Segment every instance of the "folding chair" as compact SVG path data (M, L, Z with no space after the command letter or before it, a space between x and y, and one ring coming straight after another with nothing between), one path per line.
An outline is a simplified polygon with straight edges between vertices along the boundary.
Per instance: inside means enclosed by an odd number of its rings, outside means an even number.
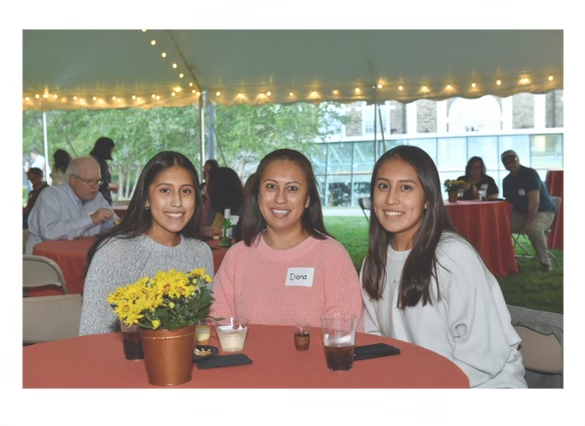
M523 359L523 363L526 370L525 378L529 388L562 388L563 378L563 315L561 314L508 305L512 325L522 339L520 349Z
M518 247L524 254L516 254L516 258L521 258L534 259L538 260L537 256L530 251L528 247L522 242L520 238L522 234L513 233L512 235L514 250ZM546 230L545 235L548 235L553 230L560 208L562 201L561 197L555 196L551 196L555 207L554 217L549 228ZM559 267L559 263L558 260L551 250L547 248L548 254L556 266Z
M23 344L31 344L76 337L79 335L79 331L82 306L82 298L81 294L66 294L62 295L56 295L33 297L23 297Z
M57 263L47 257L34 255L23 255L23 287L25 291L30 288L40 287L50 285L55 285L62 288L64 293L67 295L68 291L63 274Z
M368 221L369 223L369 217L367 212L370 212L371 208L371 200L368 196L363 198L359 198L358 201L359 205L361 208L364 215Z

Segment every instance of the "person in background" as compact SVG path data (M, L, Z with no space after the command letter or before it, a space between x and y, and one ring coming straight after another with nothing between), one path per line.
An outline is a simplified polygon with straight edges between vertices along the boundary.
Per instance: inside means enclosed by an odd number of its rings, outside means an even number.
M487 199L498 199L499 191L494 179L486 174L486 167L482 158L477 156L475 156L470 158L466 166L465 172L465 176L461 176L456 180L462 180L466 183L463 186L464 193L461 199L466 200L480 199L479 189L484 185L487 189Z
M362 306L357 271L348 253L341 243L328 234L324 224L316 179L310 161L300 152L289 149L279 149L268 154L261 161L245 198L242 219L242 240L228 250L217 273L213 289L216 300L211 308L211 315L217 317L243 316L254 324L291 325L300 320L307 322L313 327L321 327L320 316L330 312L342 312L354 314L361 319Z
M203 181L201 184L201 189L203 190L207 182L209 177L209 173L211 170L219 167L219 164L217 160L213 159L209 159L204 163L203 170Z
M372 212L369 231L369 248L361 269L362 295L365 304L364 331L413 343L436 352L457 364L469 377L471 387L507 388L525 388L524 368L519 347L521 339L512 326L509 312L498 282L485 265L476 250L454 230L442 199L440 178L434 162L425 151L415 146L397 146L384 154L375 164L371 181Z
M213 277L214 267L211 249L202 239L201 221L202 217L202 203L198 177L194 166L188 158L178 152L164 151L151 158L141 172L126 214L119 225L99 237L88 253L88 268L84 286L83 302L79 335L108 333L116 330L118 322L116 314L106 301L107 296L121 286L135 282L146 276L153 276L160 270L190 271L196 268L205 268L207 274Z
M54 165L53 169L51 172L52 185L58 185L66 183L65 175L68 165L71 160L71 157L68 152L62 149L57 149L53 155Z
M48 164L46 164L45 158L35 146L31 150L31 157L32 161L30 164L29 168L35 167L43 170L44 175L50 177L50 168ZM28 171L28 169L25 170Z
M112 160L112 154L115 149L115 143L111 138L105 137L99 137L95 143L90 155L96 158L100 166L102 181L99 190L111 206L112 202L112 197L111 192L117 192L119 188L118 184L112 182L112 178L107 160Z
M521 166L517 154L512 150L506 150L501 157L504 166L510 173L503 179L503 194L505 199L513 204L510 218L511 232L527 235L533 246L541 265L541 270L546 273L552 270L551 260L548 251L547 241L545 232L550 228L555 215L555 206L546 186L534 169Z
M208 177L207 186L208 196L210 203L210 208L206 221L205 233L207 237L212 237L215 235L221 235L225 209L229 208L232 215L236 215L241 218L243 206L244 194L243 184L235 171L228 167L217 167L210 170ZM239 219L237 223L233 228L233 236L237 241L241 241L241 223Z
M55 240L70 240L84 236L97 235L114 226L114 221L117 217L98 189L101 182L100 168L95 158L88 156L71 160L66 172L67 184L51 186L40 193L29 215L28 221L29 231L25 254L32 254L34 245L42 241Z
M25 207L23 207L23 229L28 229L28 217L37 199L40 192L49 186L44 180L44 175L42 170L38 168L34 167L28 169L27 176L32 185L32 191L28 195L27 203Z

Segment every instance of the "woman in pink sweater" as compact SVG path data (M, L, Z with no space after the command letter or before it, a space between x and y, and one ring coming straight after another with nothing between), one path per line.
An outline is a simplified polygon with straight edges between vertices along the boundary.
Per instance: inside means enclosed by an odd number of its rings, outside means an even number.
M328 234L324 225L316 179L310 161L300 152L289 149L279 149L265 156L260 163L245 196L242 224L242 241L234 245L226 254L216 275L213 287L215 300L210 313L215 317L241 316L249 319L250 323L281 325L292 325L299 321L305 321L316 327L320 327L320 316L329 312L341 312L352 313L361 318L362 305L359 278L349 255L341 243Z

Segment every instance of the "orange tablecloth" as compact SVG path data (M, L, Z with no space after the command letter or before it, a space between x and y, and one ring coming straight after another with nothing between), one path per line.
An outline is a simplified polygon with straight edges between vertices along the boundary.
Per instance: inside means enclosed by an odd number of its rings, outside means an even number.
M469 379L456 364L434 352L418 346L393 339L361 333L357 334L356 345L384 342L400 348L402 353L398 355L354 362L353 370L344 372L332 372L327 369L324 353L321 330L313 330L309 350L300 352L294 348L292 327L282 326L250 325L247 340L243 352L253 360L252 364L203 370L193 367L193 376L190 382L172 387L191 388L462 388L469 387ZM23 347L23 388L140 388L153 387L148 382L143 360L135 361L125 361L120 333L90 335ZM221 348L213 331L210 344Z
M55 261L59 266L63 273L67 287L70 293L81 293L84 285L87 255L91 246L95 241L96 237L86 237L75 240L61 240L49 241L36 244L33 249L33 254L47 257ZM217 246L220 241L209 240L208 243L212 250L215 271L216 273L228 249ZM49 288L45 288L28 292L29 296L36 296L58 294L62 294L61 290Z
M495 276L505 276L519 273L511 236L510 221L511 204L505 201L459 201L455 203L445 202L451 221L459 232L470 241L480 254L485 264Z
M33 254L47 257L55 261L62 270L69 293L73 293L77 294L82 293L85 277L85 272L87 257L89 250L97 237L84 237L74 240L60 240L48 241L36 244L33 248ZM60 290L48 289L29 291L29 296L37 296L63 293Z
M549 248L563 249L563 216L565 200L564 197L564 174L563 170L549 170L547 173L545 182L551 196L557 196L562 198L561 206L551 233L549 235L547 239Z

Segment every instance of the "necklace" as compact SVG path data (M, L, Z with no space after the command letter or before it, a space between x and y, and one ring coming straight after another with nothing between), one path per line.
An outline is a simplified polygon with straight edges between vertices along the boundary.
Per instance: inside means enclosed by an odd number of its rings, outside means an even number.
M395 261L394 257L391 252L390 256L390 269L392 286L395 287L401 275L402 270L397 274L398 269L399 270L401 261Z

